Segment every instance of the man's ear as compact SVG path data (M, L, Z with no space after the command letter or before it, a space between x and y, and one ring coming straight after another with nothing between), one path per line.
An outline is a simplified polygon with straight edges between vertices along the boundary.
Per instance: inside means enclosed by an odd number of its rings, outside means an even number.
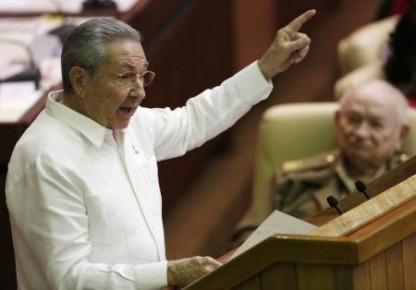
M81 98L84 98L85 92L85 88L87 76L87 72L82 68L78 66L75 66L70 69L69 76L71 83L76 94L78 96Z
M399 140L397 146L399 148L396 148L397 151L401 151L405 141L409 134L410 130L410 126L408 124L404 124L401 126Z

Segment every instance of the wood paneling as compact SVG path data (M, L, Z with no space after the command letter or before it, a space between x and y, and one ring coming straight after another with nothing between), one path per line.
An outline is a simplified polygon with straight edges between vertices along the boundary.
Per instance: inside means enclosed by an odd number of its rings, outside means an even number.
M334 267L327 265L307 264L303 264L299 263L296 268L297 276L297 289L300 290L325 289L332 290L336 290L336 284Z
M409 237L403 241L402 246L403 261L404 275L404 279L405 289L416 289L416 279L415 275L416 263L416 234L414 234Z
M351 289L358 290L371 290L370 272L369 263L365 262L361 264L355 267L354 266L353 277L353 283L354 287Z
M296 268L294 264L288 264L276 263L265 270L261 274L261 278L263 289L274 289L278 285L284 289L293 290L297 289L296 276Z
M353 267L351 266L339 266L335 268L336 274L336 289L339 290L350 290L354 289L353 286Z
M386 274L387 276L386 267L385 254L382 252L374 257L369 261L371 290L372 289L378 289L380 290L387 289L387 285Z
M234 290L260 290L265 288L262 288L261 280L258 274L248 279L239 285L231 288Z
M402 243L400 242L387 249L385 252L386 271L387 277L387 288L390 289L398 289L396 290L404 289L404 269L403 264Z

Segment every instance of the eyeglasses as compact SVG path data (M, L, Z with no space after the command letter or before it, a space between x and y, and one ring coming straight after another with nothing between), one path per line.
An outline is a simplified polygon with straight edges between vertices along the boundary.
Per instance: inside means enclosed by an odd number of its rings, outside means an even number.
M152 71L146 71L140 74L137 74L133 72L128 72L117 74L119 73L113 73L116 77L117 84L121 86L127 86L138 81L139 81L144 85L142 86L147 86L151 84L156 74Z

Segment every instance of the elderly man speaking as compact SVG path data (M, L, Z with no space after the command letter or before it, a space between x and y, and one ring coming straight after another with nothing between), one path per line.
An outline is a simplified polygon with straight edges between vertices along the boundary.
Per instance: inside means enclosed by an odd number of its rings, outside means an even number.
M169 285L186 285L221 265L211 257L194 257L171 261L166 261L161 197L157 173L157 161L179 156L207 141L231 126L255 104L268 97L272 89L271 79L305 57L309 49L310 39L298 29L316 13L313 9L304 13L278 31L271 45L261 58L218 86L188 100L185 106L174 110L144 108L139 105L145 97L145 88L155 78L142 47L139 33L124 23L113 19L93 19L77 27L65 42L61 56L62 62L63 91L51 92L47 99L46 108L26 131L17 144L11 157L6 184L7 205L9 209L16 260L18 289L159 289Z

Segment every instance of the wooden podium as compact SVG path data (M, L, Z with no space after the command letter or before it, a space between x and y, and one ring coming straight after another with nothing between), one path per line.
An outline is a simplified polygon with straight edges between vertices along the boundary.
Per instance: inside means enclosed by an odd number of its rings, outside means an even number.
M379 178L368 185L368 190L373 196L368 202L363 194L356 192L341 201L341 206L348 211L339 217L333 209L326 210L310 221L321 226L307 234L299 235L275 234L225 264L215 271L185 288L189 290L194 289L235 289L242 290L271 289L275 290L308 289L359 289L368 290L391 289L416 289L416 279L413 272L416 266L416 156L385 175Z

